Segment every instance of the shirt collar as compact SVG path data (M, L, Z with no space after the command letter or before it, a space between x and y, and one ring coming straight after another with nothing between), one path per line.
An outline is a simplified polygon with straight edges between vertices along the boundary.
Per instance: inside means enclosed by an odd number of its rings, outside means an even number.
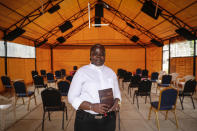
M95 69L98 70L102 71L104 67L104 65L98 66L95 65L90 63L90 66Z

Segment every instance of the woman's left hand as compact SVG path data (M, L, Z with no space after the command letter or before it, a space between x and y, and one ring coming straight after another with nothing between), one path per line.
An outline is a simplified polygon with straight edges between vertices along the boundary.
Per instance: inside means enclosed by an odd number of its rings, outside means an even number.
M115 111L119 111L120 107L119 106L119 99L117 97L114 102L114 104L108 111L108 112Z

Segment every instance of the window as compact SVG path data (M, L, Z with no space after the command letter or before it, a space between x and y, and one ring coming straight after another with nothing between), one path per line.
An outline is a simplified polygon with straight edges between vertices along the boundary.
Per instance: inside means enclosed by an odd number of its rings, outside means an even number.
M162 64L163 68L163 72L164 70L167 74L168 72L169 65L168 67L169 63L169 45L164 45L163 48L163 66Z
M24 45L19 44L10 42L7 42L7 55L8 57L12 57L27 58L35 58L35 47ZM4 52L2 53L0 53L2 56L5 56L5 53L3 41L0 41L0 52Z
M193 56L194 54L194 41L182 41L184 42L180 42L172 44L171 45L170 49L171 47L171 57L184 57Z
M5 56L5 49L4 42L2 41L0 41L0 56Z

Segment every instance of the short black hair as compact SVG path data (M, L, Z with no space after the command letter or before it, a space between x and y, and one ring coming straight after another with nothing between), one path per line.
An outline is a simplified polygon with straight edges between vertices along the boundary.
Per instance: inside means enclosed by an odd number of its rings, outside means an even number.
M103 45L99 44L96 44L92 46L90 50L90 56L92 51L93 52L96 48L100 48L103 49L103 50L105 54L105 47Z

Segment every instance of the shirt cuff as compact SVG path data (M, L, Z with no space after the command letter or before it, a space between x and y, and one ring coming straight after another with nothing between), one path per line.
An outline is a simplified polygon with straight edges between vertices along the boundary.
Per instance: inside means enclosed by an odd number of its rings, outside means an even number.
M74 107L77 111L80 105L84 100L83 100L79 98L75 98L75 99L72 104L73 108Z

